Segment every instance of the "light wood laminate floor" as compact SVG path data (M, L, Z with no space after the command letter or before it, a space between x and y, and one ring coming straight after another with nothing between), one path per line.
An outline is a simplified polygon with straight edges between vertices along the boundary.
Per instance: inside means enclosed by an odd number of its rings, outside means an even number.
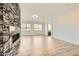
M79 46L74 44L70 43L57 39L45 36L25 36L21 37L21 42L20 47L19 47L17 56L79 56Z

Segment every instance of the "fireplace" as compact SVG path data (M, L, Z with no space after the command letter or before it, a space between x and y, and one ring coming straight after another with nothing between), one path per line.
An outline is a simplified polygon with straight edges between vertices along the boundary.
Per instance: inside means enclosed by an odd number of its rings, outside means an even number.
M19 47L20 41L20 30L19 30L21 26L20 25L20 8L18 3L0 3L0 56L12 56L16 55L17 49L18 45ZM18 28L19 28L19 29L18 30ZM17 31L16 32L16 30L17 30ZM18 31L19 31L19 32L18 33Z
M13 43L20 38L20 34L18 33L12 36L12 43Z

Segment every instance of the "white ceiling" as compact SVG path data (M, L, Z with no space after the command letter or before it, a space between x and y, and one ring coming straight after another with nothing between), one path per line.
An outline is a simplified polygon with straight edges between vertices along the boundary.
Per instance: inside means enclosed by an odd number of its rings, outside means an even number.
M57 18L63 15L65 15L69 13L73 12L73 10L75 10L79 8L79 4L75 3L77 4L67 4L69 3L65 4L67 3L63 4L59 3L60 4L52 3L47 4L49 3L22 3L20 4L21 12L21 18L23 21L32 20L32 16L33 14L37 14L39 16L38 20L41 21L47 21L48 23L48 21L51 22L52 20ZM50 20L51 21L49 21L49 20Z

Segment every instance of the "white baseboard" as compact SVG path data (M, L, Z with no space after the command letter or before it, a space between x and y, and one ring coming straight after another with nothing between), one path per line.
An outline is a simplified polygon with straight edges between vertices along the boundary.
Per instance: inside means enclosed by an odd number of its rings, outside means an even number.
M69 41L68 40L61 37L59 37L55 35L53 35L53 39L54 38L61 40L72 43L78 45L79 45L79 43L75 42Z

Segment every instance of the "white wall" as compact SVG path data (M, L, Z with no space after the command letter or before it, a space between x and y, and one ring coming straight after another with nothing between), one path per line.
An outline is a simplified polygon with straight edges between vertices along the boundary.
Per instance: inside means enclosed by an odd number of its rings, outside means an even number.
M72 43L79 44L79 4L20 4L21 10L21 16L22 22L25 21L23 22L28 21L33 21L32 16L31 18L32 14L34 14L35 13L39 15L39 17L38 21L42 22L40 21L44 22L42 21L47 22L51 22L49 23L53 24L53 36L59 39L67 41Z
M69 42L74 43L79 45L79 8L76 8L76 9L69 13L61 16L59 17L55 20L54 19L53 25L54 23L53 28L53 33L54 37L58 37L56 38L61 39Z

